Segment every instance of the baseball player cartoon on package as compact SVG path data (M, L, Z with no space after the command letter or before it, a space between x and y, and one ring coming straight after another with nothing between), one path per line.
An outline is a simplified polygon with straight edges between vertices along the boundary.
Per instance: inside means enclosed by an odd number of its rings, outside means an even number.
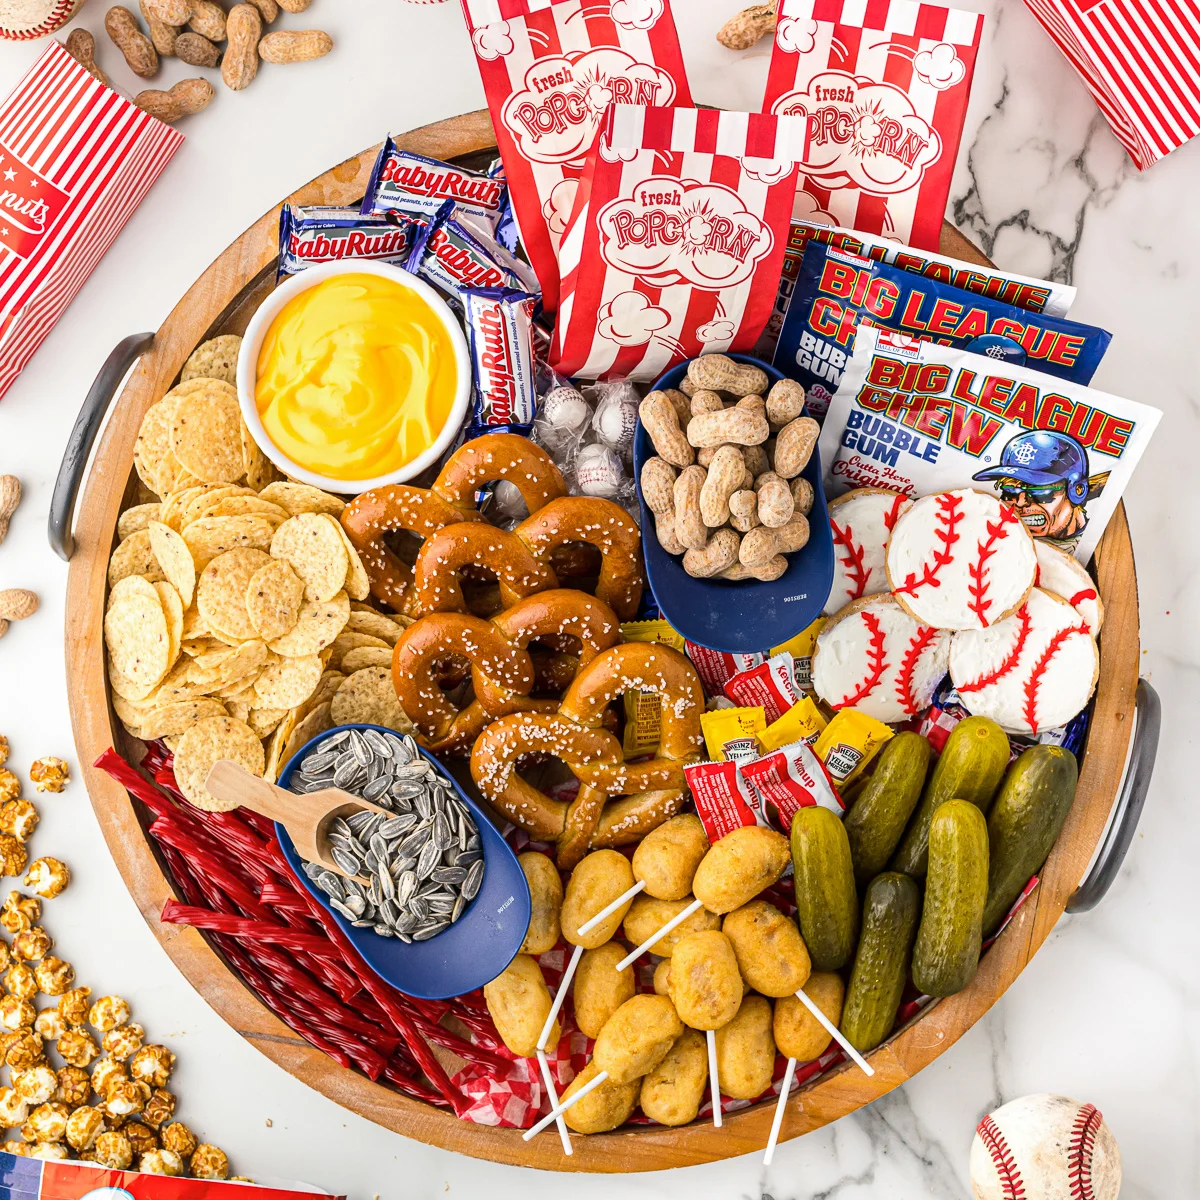
M967 487L989 492L1008 504L1035 540L1045 540L1087 564L1162 414L1153 408L1010 363L863 325L823 426L820 445L827 495L832 498L854 488L885 488L915 498L943 490Z

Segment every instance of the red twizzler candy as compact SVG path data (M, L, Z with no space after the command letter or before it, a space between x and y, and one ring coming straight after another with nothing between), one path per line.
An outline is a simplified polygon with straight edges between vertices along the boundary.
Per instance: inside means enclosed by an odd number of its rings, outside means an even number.
M462 0L511 194L522 242L542 286L545 311L554 313L559 302L558 248L574 203L579 178L607 107L613 102L649 105L692 104L691 96L669 0Z
M735 829L762 823L752 794L734 761L700 763L684 767L684 772L697 812L701 819L710 843L714 843Z
M562 294L551 364L564 376L653 380L677 363L706 352L751 351L771 314L782 270L796 186L795 160L803 155L805 120L752 113L612 104L586 168L560 251Z
M740 767L743 776L757 794L765 811L776 810L780 830L789 834L795 813L804 807L821 806L829 809L839 816L844 815L846 809L823 765L807 742L799 741L780 748Z

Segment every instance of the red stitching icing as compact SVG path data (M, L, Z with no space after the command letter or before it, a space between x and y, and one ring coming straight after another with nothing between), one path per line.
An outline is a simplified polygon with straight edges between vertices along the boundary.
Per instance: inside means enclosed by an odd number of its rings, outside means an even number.
M958 686L956 690L961 694L976 692L997 682L1014 669L1025 647L1031 628L1031 620L1027 604L1019 610L1017 617L1019 625L1016 641L1009 652L999 665L990 672L968 683Z
M1091 1171L1096 1134L1102 1121L1102 1115L1093 1104L1085 1104L1080 1109L1073 1126L1068 1155L1068 1173L1070 1194L1073 1200L1094 1200Z
M865 610L860 614L871 635L867 656L869 668L867 677L856 693L843 699L835 708L851 707L867 696L877 685L887 665L886 652L886 637L876 614Z
M853 540L852 528L848 525L843 529L831 518L830 522L835 545L842 545L848 553L838 559L845 568L848 579L854 583L854 590L849 596L850 600L858 599L865 593L868 573L864 570L863 561L866 547L860 544L856 550Z
M919 707L917 699L912 689L912 677L918 662L926 647L936 638L938 631L932 627L923 627L909 643L897 676L896 690L906 713L915 716Z
M899 516L901 507L907 502L907 497L902 494L897 494L894 498L890 511L884 514L884 521L886 530L890 533L894 527L895 523Z
M961 511L962 497L948 493L937 495L938 521L945 528L935 528L934 535L936 540L942 543L943 549L934 551L932 563L925 563L920 579L910 571L902 586L895 589L896 594L913 594L924 586L940 587L938 575L941 569L953 561L952 547L961 537L956 527L965 517Z
M985 611L992 606L992 601L986 598L988 584L986 564L996 551L998 543L1008 536L1007 526L1018 521L1014 511L1001 503L1001 516L998 523L986 522L988 539L977 544L979 558L969 569L971 582L969 588L971 599L968 606L976 615L985 629L989 624Z
M1088 588L1080 591L1070 598L1069 602L1072 606L1076 606L1080 603L1086 600L1093 600L1097 599L1097 592L1093 589Z
M1043 675L1050 661L1070 636L1077 634L1089 635L1089 628L1084 623L1059 630L1051 639L1035 666L1024 688L1026 699L1023 714L1031 731L1037 730L1036 717L1038 695Z
M980 1122L976 1132L988 1150L1002 1189L1003 1200L1025 1200L1025 1186L1015 1159L1003 1135L989 1114L985 1115Z

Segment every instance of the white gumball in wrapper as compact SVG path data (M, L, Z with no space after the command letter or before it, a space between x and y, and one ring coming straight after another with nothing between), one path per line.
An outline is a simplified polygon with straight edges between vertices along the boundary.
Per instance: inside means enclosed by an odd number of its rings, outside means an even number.
M601 444L593 444L581 448L575 464L576 481L581 494L610 499L618 495L624 476L621 460L615 451Z
M528 510L520 490L515 484L506 480L498 480L494 486L493 493L495 512L504 519L519 519L528 515Z
M638 423L639 396L635 388L628 381L616 384L599 386L600 398L591 425L601 442L619 454L628 456L631 452Z
M553 451L565 451L579 441L592 415L591 409L583 395L577 389L567 386L560 386L552 389L542 399L536 424L538 432L545 444Z

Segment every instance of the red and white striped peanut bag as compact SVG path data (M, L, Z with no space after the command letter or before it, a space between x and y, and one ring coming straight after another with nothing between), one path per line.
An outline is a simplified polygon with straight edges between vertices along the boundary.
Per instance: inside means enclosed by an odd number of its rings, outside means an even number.
M807 123L796 218L857 229L926 250L937 250L967 106L983 20L981 15L914 0L781 0L763 111L801 116Z
M183 136L95 80L61 45L52 41L25 77L0 106L0 396L10 387L182 142Z
M608 104L615 102L662 106L693 103L669 0L462 0L505 170L521 240L543 290L543 309L554 313L559 303L560 277L557 259L560 241L573 208L578 180Z
M771 312L779 280L796 186L795 158L804 134L804 121L767 115L710 110L612 105L580 184L578 200L562 244L563 293L551 355L552 365L564 376L653 380L674 365L706 351L751 351Z

